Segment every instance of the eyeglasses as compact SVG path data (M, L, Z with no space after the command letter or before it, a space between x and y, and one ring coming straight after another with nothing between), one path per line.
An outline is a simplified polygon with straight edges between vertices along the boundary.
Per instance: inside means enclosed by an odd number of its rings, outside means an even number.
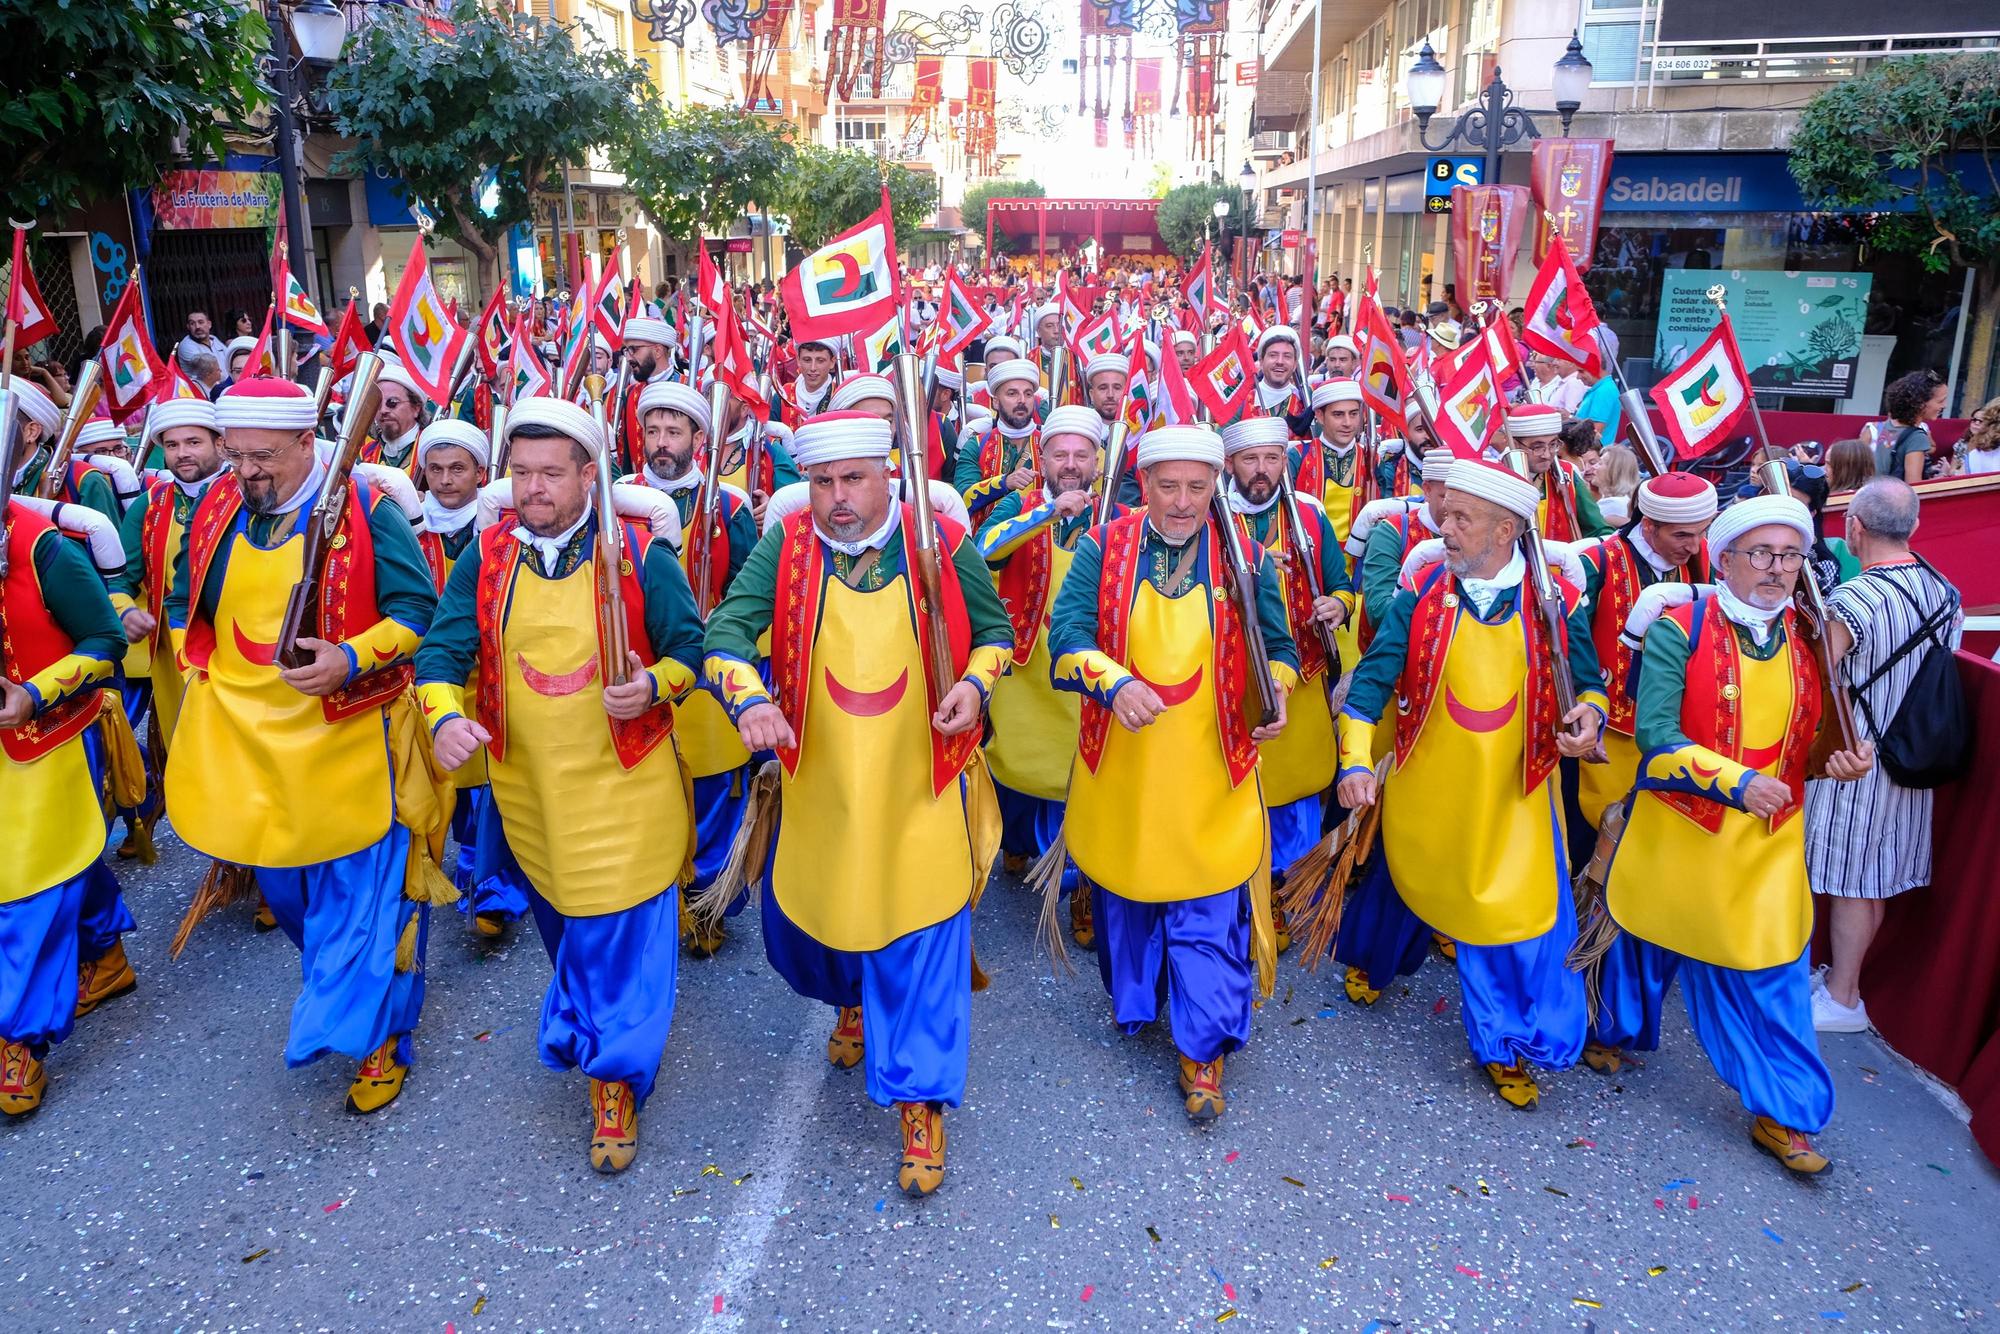
M223 463L233 469L239 469L246 463L262 468L268 467L277 460L290 453L294 446L285 446L272 449L265 449L243 452L231 450L225 447L219 448L218 453Z
M1777 552L1765 547L1754 547L1746 550L1726 548L1730 553L1744 556L1754 570L1769 571L1775 567L1785 572L1797 572L1806 559L1805 553L1796 551Z

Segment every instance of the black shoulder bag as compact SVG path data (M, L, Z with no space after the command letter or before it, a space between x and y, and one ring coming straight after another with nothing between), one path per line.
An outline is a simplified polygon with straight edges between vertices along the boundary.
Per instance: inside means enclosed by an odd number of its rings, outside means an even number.
M1970 766L1973 732L1969 711L1948 640L1943 637L1959 611L1959 597L1928 562L1917 557L1919 565L1948 590L1947 600L1865 680L1852 688L1852 695L1876 738L1876 759L1891 781L1911 789L1934 789L1961 777ZM1868 690L1902 659L1918 651L1924 653L1895 712L1885 728L1877 722L1867 696ZM1921 616L1919 604L1891 577L1883 580Z

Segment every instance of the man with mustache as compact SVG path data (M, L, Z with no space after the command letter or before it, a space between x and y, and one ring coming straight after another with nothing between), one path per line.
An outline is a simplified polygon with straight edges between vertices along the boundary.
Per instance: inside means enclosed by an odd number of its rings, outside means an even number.
M1038 376L1033 362L1017 358L1004 361L989 370L987 379L996 420L992 430L972 448L970 444L959 452L953 480L975 521L981 521L987 509L1007 494L1025 489L1034 483L1039 425L1036 416Z
M1634 738L1641 756L1629 820L1607 876L1606 907L1623 935L1603 961L1604 1002L1636 1048L1655 1048L1664 993L1678 974L1692 1029L1719 1075L1751 1114L1750 1141L1794 1174L1817 1175L1830 1163L1809 1139L1830 1120L1835 1092L1813 1029L1808 949L1813 917L1801 809L1825 683L1791 598L1815 537L1809 511L1792 497L1765 495L1726 507L1708 528L1706 554L1720 582L1706 587L1656 585L1641 606L1658 619L1627 627L1643 635ZM1825 759L1825 777L1859 779L1873 765L1873 746L1864 740L1857 751L1837 750Z
M678 347L678 335L666 319L635 313L625 323L622 350L628 377L621 417L623 425L616 464L621 471L629 472L637 469L644 457L644 433L639 400L645 389L654 382L670 379L673 350Z
M1314 388L1310 401L1313 417L1320 430L1316 440L1310 431L1296 433L1294 479L1299 492L1319 499L1343 544L1349 532L1363 482L1362 455L1357 443L1363 431L1366 412L1359 383L1350 379L1328 379Z
M796 434L797 456L807 475L807 504L775 521L708 622L704 678L736 723L747 751L776 750L775 793L766 767L745 833L779 822L764 868L763 929L767 958L795 991L836 1009L827 1059L841 1069L865 1064L868 1096L880 1106L896 1106L903 1136L898 1186L910 1195L928 1195L942 1183L945 1165L944 1107L960 1105L965 1086L974 977L970 915L998 847L999 814L978 742L985 705L1008 660L1012 631L977 547L957 524L938 515L942 606L920 596L914 509L897 499L890 477L891 428L873 415L849 411L811 418ZM770 628L772 691L756 671L757 640ZM942 615L950 663L932 662L931 618ZM710 891L710 903L724 902L736 886L725 881ZM953 683L937 697L937 675Z
M1510 447L1521 450L1526 456L1534 485L1543 493L1539 511L1538 528L1549 540L1571 542L1610 534L1613 526L1605 521L1577 464L1558 459L1558 445L1564 421L1562 410L1549 405L1529 403L1507 411L1505 425Z
M622 522L622 628L606 623L606 605L597 595L600 520L592 501L599 468L610 466L608 440L590 414L564 400L536 397L515 404L507 421L514 521L492 524L454 565L436 620L417 657L417 692L440 765L455 770L484 750L494 803L508 849L531 889L530 902L553 969L537 1032L541 1059L553 1070L580 1068L588 1075L593 1119L589 1160L600 1173L622 1172L637 1155L639 1113L654 1085L673 1010L679 922L677 885L689 875L693 825L676 745L673 701L694 687L700 629L691 591L670 541L655 541L644 526ZM610 643L623 630L625 662L609 667ZM476 671L475 698L465 696Z
M428 403L413 377L399 362L385 361L379 377L380 401L370 437L361 450L361 461L399 468L415 479L419 472L416 447L419 432L426 421Z
M361 1061L346 1102L352 1113L376 1112L399 1095L413 1057L412 1038L424 997L423 955L430 904L456 898L434 863L449 821L451 786L427 768L415 705L408 695L411 658L435 611L435 593L411 526L394 501L356 478L341 504L316 618L297 641L307 660L289 668L274 661L288 595L303 573L304 530L329 476L314 446L315 399L305 388L278 378L256 378L232 386L215 404L227 472L210 484L191 515L165 602L166 618L186 690L164 776L167 816L182 839L203 855L250 869L278 924L301 950L302 990L293 1010L285 1061L298 1067L335 1051Z
M1342 918L1333 956L1349 964L1348 994L1371 1002L1390 978L1421 966L1435 929L1453 940L1463 992L1462 1016L1473 1055L1509 1106L1532 1109L1541 1095L1529 1066L1562 1069L1574 1063L1584 1043L1586 1017L1582 981L1565 963L1576 934L1555 774L1559 755L1580 756L1595 748L1606 707L1588 625L1577 590L1562 582L1569 677L1578 701L1567 716L1557 716L1556 655L1519 547L1534 512L1537 490L1510 471L1473 459L1450 465L1440 516L1442 560L1421 547L1353 677L1339 726L1339 800L1352 811L1382 800L1380 851ZM1387 784L1379 784L1373 757L1376 726L1394 703L1399 714ZM1459 815L1439 820L1441 802Z
M1004 816L1002 848L1010 870L1018 872L1057 841L1079 722L1078 698L1054 688L1050 675L1048 618L1081 538L1092 522L1103 427L1095 412L1078 404L1053 408L1041 431L1038 483L1008 495L994 505L979 535L980 550L991 566L1013 630L1013 669L994 687L993 738L987 749ZM1071 895L1071 931L1078 944L1088 949L1095 941L1087 893Z
M1284 694L1295 684L1298 662L1275 572L1264 551L1213 514L1223 460L1223 442L1206 426L1169 426L1148 431L1137 448L1146 507L1089 532L1081 540L1050 619L1054 685L1083 696L1079 740L1066 803L1066 853L1092 887L1100 970L1119 1030L1133 1036L1158 1018L1164 990L1179 1058L1179 1086L1189 1118L1202 1121L1223 1114L1223 1058L1248 1042L1254 994L1269 995L1276 953L1270 902L1268 816L1258 776L1258 743L1273 740L1285 728ZM1224 541L1234 541L1255 570L1255 596L1270 661L1256 664L1231 582ZM1269 670L1278 689L1279 715L1267 727L1250 724L1251 671Z

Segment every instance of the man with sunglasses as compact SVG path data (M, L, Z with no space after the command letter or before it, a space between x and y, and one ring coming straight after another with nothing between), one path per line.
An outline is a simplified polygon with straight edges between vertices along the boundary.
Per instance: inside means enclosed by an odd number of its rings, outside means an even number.
M1640 762L1629 820L1607 877L1607 908L1623 934L1603 960L1600 985L1609 1016L1642 1049L1656 1048L1663 995L1678 971L1692 1028L1716 1070L1752 1114L1751 1141L1795 1174L1817 1175L1830 1165L1809 1139L1831 1119L1834 1086L1816 1047L1807 956L1813 913L1800 814L1810 753L1821 719L1822 677L1791 601L1814 536L1809 511L1792 497L1765 495L1725 508L1710 527L1706 544L1718 584L1658 585L1643 598L1626 633L1643 636L1634 727ZM1824 774L1843 781L1859 778L1872 766L1872 746L1829 755Z

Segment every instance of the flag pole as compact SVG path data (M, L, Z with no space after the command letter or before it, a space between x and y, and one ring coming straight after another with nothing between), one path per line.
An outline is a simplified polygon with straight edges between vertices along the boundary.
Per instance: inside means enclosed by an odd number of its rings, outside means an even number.
M1760 452L1768 453L1771 447L1769 438L1758 404L1754 385L1750 383L1746 372L1745 386L1748 396L1750 413ZM1725 328L1731 348L1737 347L1732 327L1728 319L1726 308L1726 288L1721 284L1716 284L1707 289L1705 296L1716 305L1720 324ZM1740 348L1737 354L1740 361Z

